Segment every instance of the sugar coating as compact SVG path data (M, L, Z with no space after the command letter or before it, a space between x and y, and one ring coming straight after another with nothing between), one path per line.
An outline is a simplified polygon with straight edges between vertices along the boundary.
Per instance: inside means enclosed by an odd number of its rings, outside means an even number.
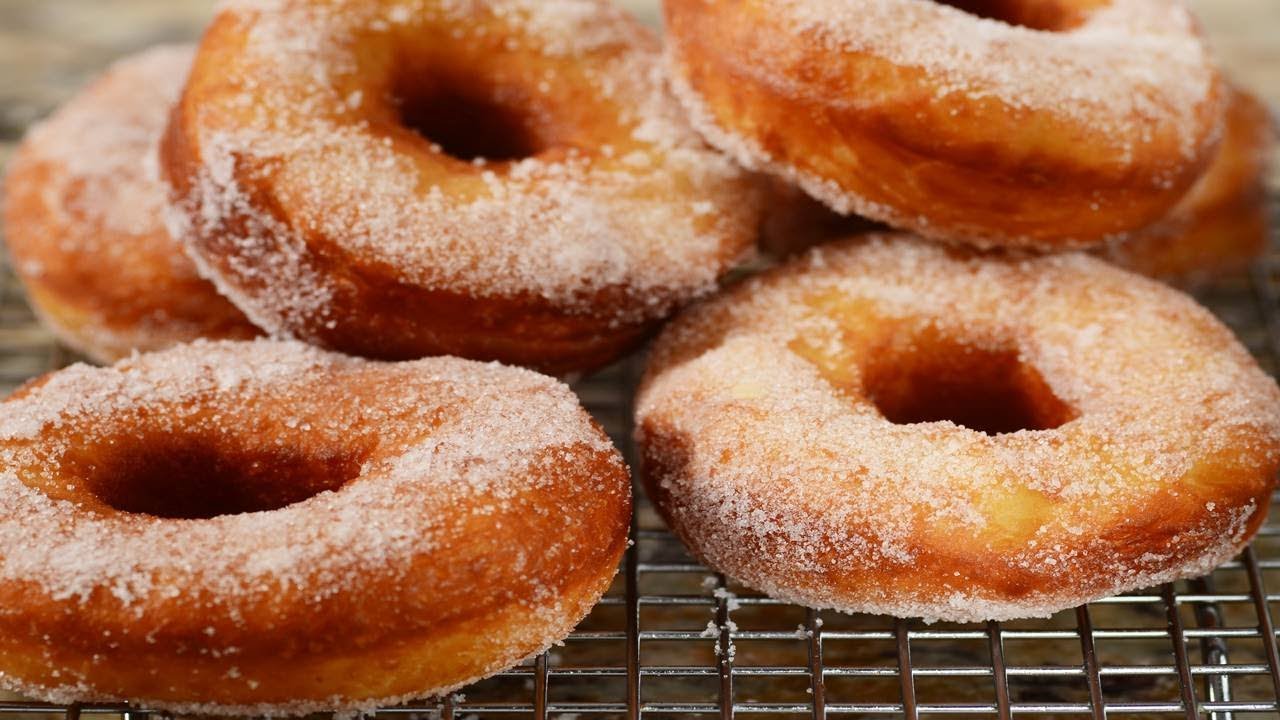
M290 341L200 342L163 352L136 356L107 368L72 365L0 406L0 583L24 583L45 602L88 617L133 618L135 635L167 631L161 619L177 606L183 619L207 617L211 624L244 634L297 620L275 612L308 611L376 580L398 585L414 560L457 544L459 528L526 507L530 493L566 493L566 480L547 471L548 464L603 456L612 477L599 477L590 491L625 506L630 493L620 455L563 383L531 371L447 357L391 365L354 359ZM373 448L355 480L282 509L195 520L171 520L116 511L83 499L82 480L65 463L80 449L129 439L146 431L176 436L194 432L213 439L247 433L267 443L335 449L370 444ZM527 599L528 626L493 629L494 643L546 648L578 621L578 604L539 585ZM325 709L367 709L395 698L336 698L252 707L159 703L180 712L289 715ZM44 685L0 672L0 687L58 703L109 698L73 668L63 668L56 686ZM538 582L542 560L579 554L573 542L535 538L536 555L515 564L529 578L511 577L511 583ZM587 531L569 499L562 525L567 538ZM236 608L269 607L280 597L297 601L250 620ZM205 650L234 654L238 650L211 633ZM454 570L446 562L431 570L445 588ZM418 621L407 607L397 621L407 633ZM516 660L496 652L492 673ZM508 552L524 557L530 548L514 546ZM421 688L423 696L451 688ZM181 609L210 596L215 602ZM245 677L240 682L255 683L269 679Z
M923 69L938 80L944 96L956 92L974 100L992 96L1014 108L1050 109L1096 125L1121 142L1138 134L1136 130L1163 122L1175 129L1187 158L1198 153L1197 108L1210 93L1216 77L1216 68L1191 12L1177 0L1113 0L1089 13L1082 25L1063 32L1047 32L976 16L945 4L926 0L869 0L853 4L836 0L774 0L770 5L792 33L818 41L835 52L868 53L897 65Z
M169 351L139 356L103 369L77 364L54 374L33 393L5 402L0 420L0 499L8 521L0 525L5 555L0 560L0 580L36 580L54 599L87 598L104 586L128 605L146 603L155 575L197 566L219 592L240 596L308 582L317 571L351 570L431 544L428 535L416 537L395 519L408 520L419 511L394 501L397 483L426 482L434 491L462 496L477 491L509 495L538 479L521 476L539 451L579 445L597 452L615 452L609 440L593 426L568 386L532 371L445 357L392 365L354 359L291 342L198 342ZM22 481L20 473L58 473L61 458L74 447L62 435L75 429L81 446L120 431L118 418L136 415L141 407L175 414L175 426L199 415L204 429L232 433L241 421L230 409L259 407L268 398L297 398L293 413L272 421L310 434L311 440L347 438L376 431L404 444L400 451L379 459L383 482L353 484L278 511L226 516L196 523L151 522L137 535L113 535L114 531L137 524L118 517L100 518L53 500ZM355 382L374 373L385 373L400 393L339 413L307 401L317 385L334 387L339 381ZM454 397L464 412L432 430L440 402L429 397ZM307 543L289 542L287 528L300 522L316 535ZM171 557L157 557L143 549L164 546L181 536ZM211 405L226 414L207 415Z
M197 262L256 322L277 333L328 321L337 280L318 268L311 236L333 241L351 262L387 269L400 282L419 287L502 297L534 295L579 314L598 310L588 300L603 289L621 292L627 300L615 311L621 321L658 317L683 300L712 291L718 276L749 252L758 213L754 185L730 160L704 146L665 87L656 39L626 13L600 0L466 0L317 4L288 1L239 0L222 5L223 17L234 17L249 38L232 73L253 67L253 77L236 77L244 89L220 107L193 106L202 169L170 218L170 227L182 238L217 236L233 247L230 270L195 251ZM579 94L601 104L601 124L620 127L615 138L586 138L586 144L461 174L422 168L421 159L373 132L361 113L384 98L337 90L360 70L355 38L441 26L450 27L457 43L484 43L500 27L505 47L549 62L548 87L580 81ZM285 211L264 208L249 186L270 177ZM224 227L227 215L249 218L244 227ZM234 123L212 119L228 113L237 115Z
M1091 140L1109 144L1108 153L1117 163L1129 162L1138 147L1162 136L1172 136L1183 159L1193 161L1220 137L1220 126L1206 139L1201 127L1205 103L1212 98L1219 71L1209 49L1200 36L1194 16L1176 0L1115 0L1089 13L1083 24L1062 32L1041 31L975 15L933 0L869 0L853 3L836 0L760 0L771 21L796 40L831 53L867 55L926 73L939 103L955 96L973 102L996 99L1012 113L1027 109L1069 119L1088 132ZM667 60L674 90L691 114L691 121L707 140L747 167L787 179L839 213L867 216L932 237L937 233L928 224L927 209L903 209L870 200L833 179L801 169L769 152L758 140L720 122L679 68L693 60L675 39L668 47ZM966 237L966 242L981 247L1029 244L1029 237L988 238ZM799 79L773 76L764 62L750 72L762 82L790 84ZM831 99L840 105L874 100L858 98L858 88L850 87L848 97ZM1094 238L1062 238L1063 247L1079 247L1097 242ZM1171 182L1163 171L1153 178L1157 186Z
M159 180L155 145L188 73L195 48L188 45L164 45L118 60L89 86L28 132L8 171L7 238L16 272L28 284L56 295L51 299L33 291L33 305L44 323L68 346L101 360L113 360L135 349L155 349L204 335L248 337L255 333L245 320L201 278L178 244L169 236L164 223L165 192ZM102 274L92 282L78 285L73 279L88 267ZM43 303L54 302L60 312L46 312ZM40 199L34 203L16 204L19 197ZM74 287L77 297L57 288ZM63 303L76 308L70 319Z
M161 213L165 197L158 183L153 150L174 101L179 97L195 49L188 45L161 45L117 62L104 73L101 80L63 105L54 115L31 128L24 141L34 161L53 162L67 168L61 179L80 184L75 190L51 187L48 191L68 198L66 203L50 203L74 217L100 218L103 225L114 231L142 236L163 232ZM103 247L96 237L88 235L68 237L64 241L76 243L66 252L130 252L129 248ZM181 253L174 253L175 269L190 268Z
M659 338L637 400L637 432L650 489L678 534L710 565L776 597L817 607L961 621L1040 616L1096 598L1209 570L1239 550L1265 510L1280 453L1280 391L1224 326L1187 296L1079 253L1026 259L956 253L903 236L876 235L864 242L828 245L684 314ZM905 425L890 424L859 388L861 360L846 339L900 322L936 330L975 349L1014 349L1079 416L1055 429L988 435L946 421ZM837 390L794 345L803 342L849 374L848 384ZM1166 505L1171 524L1163 536L1144 525L1152 512ZM993 578L1035 578L1020 591L993 589ZM1121 550L1107 537L1127 526L1136 545ZM907 576L926 578L923 591L894 584ZM840 586L840 577L865 579L853 587Z

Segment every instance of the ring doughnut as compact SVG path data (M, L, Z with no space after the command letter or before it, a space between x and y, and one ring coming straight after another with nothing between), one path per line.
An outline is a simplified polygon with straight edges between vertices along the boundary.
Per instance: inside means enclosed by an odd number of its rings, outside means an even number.
M746 166L787 178L843 214L854 213L939 240L1051 250L1092 245L1150 224L1168 212L1205 168L1217 141L1224 107L1223 85L1191 14L1174 0L898 0L839 3L804 0L664 0L674 89L707 139Z
M598 368L628 349L677 306L716 287L717 278L750 253L759 219L756 180L702 143L666 90L657 40L650 31L605 0L491 0L461 3L342 0L327 3L238 1L226 5L204 36L186 91L162 146L163 170L172 188L175 233L185 239L205 272L257 323L272 332L370 358L407 359L435 353L493 359L559 372Z
M324 710L358 711L442 692L510 666L567 635L608 587L627 542L631 485L620 455L563 384L530 371L451 358L387 364L347 357L291 342L202 342L124 360L109 368L74 367L37 379L0 406L0 688L54 703L129 700L183 714L292 715Z
M1207 572L1239 551L1263 521L1280 459L1280 390L1214 316L1174 289L1079 253L1019 260L979 256L900 236L876 235L864 241L823 246L680 316L659 338L637 400L637 434L648 496L687 546L709 565L775 597L815 607L956 621L993 620L1040 616L1123 591Z
M155 174L154 153L170 110L179 95L194 51L190 46L162 46L120 61L48 120L32 128L14 155L5 181L5 236L13 265L36 312L65 344L96 360L109 363L136 350L155 350L199 337L250 338L259 331L200 275L165 229L162 210L165 194Z
M1276 138L1276 124L1265 105L1252 94L1237 88L1232 91L1224 140L1207 172L1167 217L1130 238L1105 245L1099 253L1106 259L1137 272L1186 285L1200 285L1222 275L1244 268L1265 250L1269 235L1269 210L1266 183Z

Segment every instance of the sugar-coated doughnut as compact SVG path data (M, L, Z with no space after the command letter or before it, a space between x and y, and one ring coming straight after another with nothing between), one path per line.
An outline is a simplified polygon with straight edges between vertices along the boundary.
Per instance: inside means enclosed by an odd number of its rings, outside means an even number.
M119 61L74 99L30 131L12 159L5 183L4 232L13 265L38 316L69 346L99 361L113 361L135 350L154 350L200 337L250 338L259 331L203 278L165 228L163 218L164 191L156 176L155 147L186 76L194 49L188 46L162 46Z
M1233 92L1228 110L1225 137L1216 157L1205 174L1168 216L1128 238L1108 244L1099 250L1102 256L1128 269L1186 285L1200 285L1224 274L1242 269L1259 256L1267 246L1270 227L1266 184L1276 139L1276 122L1262 101L1238 87Z
M717 278L750 252L758 224L756 180L704 145L666 89L654 34L605 0L481 0L474 2L336 0L332 2L237 0L227 4L206 32L187 88L162 147L164 171L179 209L173 221L206 272L264 329L355 354L394 360L442 353L512 362L557 372L595 368L617 357L682 302L715 289Z
M664 0L673 85L707 139L746 165L787 178L842 213L855 213L930 237L980 245L1057 249L1089 245L1136 230L1162 217L1183 195L1208 163L1220 133L1224 88L1192 15L1174 0L863 0Z
M96 369L81 365L44 376L0 404L0 687L50 702L128 700L185 714L291 715L323 710L355 711L446 691L507 667L565 637L609 586L627 542L631 485L619 454L565 385L531 371L451 358L389 364L345 357L290 341L197 342Z
M1129 270L1185 286L1202 285L1246 267L1266 249L1270 230L1267 180L1275 145L1276 123L1264 104L1249 92L1232 87L1224 139L1207 171L1168 215L1152 225L1096 248L1095 253ZM773 180L760 240L760 249L772 257L787 257L824 242L882 228L855 215L841 216L782 180Z
M681 315L659 338L637 400L637 433L648 495L677 534L706 563L772 596L816 607L960 621L1041 616L1110 594L1207 572L1236 553L1262 524L1280 461L1280 390L1219 321L1181 292L1080 253L1016 260L952 250L902 236L881 236L824 246Z

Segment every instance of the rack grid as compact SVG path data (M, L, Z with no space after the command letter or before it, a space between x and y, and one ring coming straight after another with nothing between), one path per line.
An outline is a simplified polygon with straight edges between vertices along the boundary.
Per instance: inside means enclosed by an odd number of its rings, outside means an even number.
M814 611L763 597L696 563L662 524L639 490L631 546L610 592L563 645L449 697L379 711L387 717L512 718L646 717L652 720L745 716L766 718L905 717L1175 718L1223 720L1280 716L1280 665L1273 605L1280 602L1280 517L1268 521L1249 550L1203 579L1179 582L1100 601L1041 620L964 625L936 624ZM1199 295L1234 330L1271 374L1280 369L1280 239L1270 254L1242 276L1225 280ZM0 394L37 374L76 360L38 326L7 267L0 269ZM577 385L576 391L632 462L630 399L643 362L637 355ZM0 720L56 715L137 718L163 713L129 705L59 706L0 696ZM1280 228L1280 193L1272 199Z

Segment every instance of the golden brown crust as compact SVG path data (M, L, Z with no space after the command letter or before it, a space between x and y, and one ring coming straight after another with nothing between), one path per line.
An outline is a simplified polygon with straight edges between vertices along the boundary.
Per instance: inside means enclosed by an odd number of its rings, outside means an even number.
M1046 615L1099 597L1208 571L1240 550L1264 519L1280 458L1280 391L1221 323L1178 291L1078 254L1021 260L946 250L915 239L885 235L825 246L683 314L659 338L637 399L637 431L647 492L677 534L708 564L778 598L840 610L968 621Z
M79 366L33 383L0 407L0 505L6 518L0 524L0 686L56 702L127 699L184 712L227 714L297 714L326 709L357 709L442 692L505 668L563 638L609 586L626 543L630 514L630 480L618 453L564 385L532 372L447 358L389 365L346 358L290 342L200 343L95 370Z
M1197 285L1244 268L1266 250L1271 224L1266 184L1276 140L1276 122L1262 101L1244 89L1232 88L1224 140L1209 169L1167 217L1131 237L1099 249L1100 256L1136 272L1185 285Z
M1275 121L1261 100L1240 88L1232 88L1223 141L1208 170L1169 214L1151 226L1137 231L1129 238L1113 241L1095 249L1095 254L1127 269L1179 285L1195 287L1245 268L1265 251L1270 232L1270 212L1266 185L1277 135ZM881 226L854 216L841 216L784 181L773 179L760 244L763 253L783 259L821 243L860 233L876 231Z
M350 1L329 4L323 12L308 3L231 3L207 30L185 96L176 109L162 147L163 171L179 209L174 222L207 273L258 322L271 330L353 353L392 360L447 353L526 364L554 372L594 369L629 349L677 305L714 289L717 278L749 252L758 219L755 181L700 142L662 86L656 39L644 28L604 2L585 1L572 7L514 0L475 5L424 3L404 14L401 3ZM476 117L515 124L526 148L512 158L467 162L434 142L433 131L452 136L457 128L410 130L410 115L424 114L427 126L440 120L442 96L474 94L457 102L486 104Z
M14 155L5 182L5 235L13 265L38 313L65 342L98 361L113 361L135 350L156 350L200 337L249 339L260 332L197 271L165 229L162 217L164 190L148 167L172 102L177 98L193 52L192 47L160 47L120 61L52 117L32 130Z
M1187 190L1205 166L1214 147L1224 98L1220 83L1188 14L1164 0L1117 0L1089 14L1083 25L1060 32L1043 32L973 17L941 4L878 0L845 8L812 0L667 0L665 9L675 84L700 129L714 143L751 167L783 175L844 214L852 212L938 239L1045 249L1088 245L1135 230L1163 216ZM1115 38L1155 25L1162 47L1140 31L1132 47L1117 47ZM1121 64L1141 65L1152 80L1119 80L1143 76L1118 70ZM1110 44L1085 36L1107 24Z

